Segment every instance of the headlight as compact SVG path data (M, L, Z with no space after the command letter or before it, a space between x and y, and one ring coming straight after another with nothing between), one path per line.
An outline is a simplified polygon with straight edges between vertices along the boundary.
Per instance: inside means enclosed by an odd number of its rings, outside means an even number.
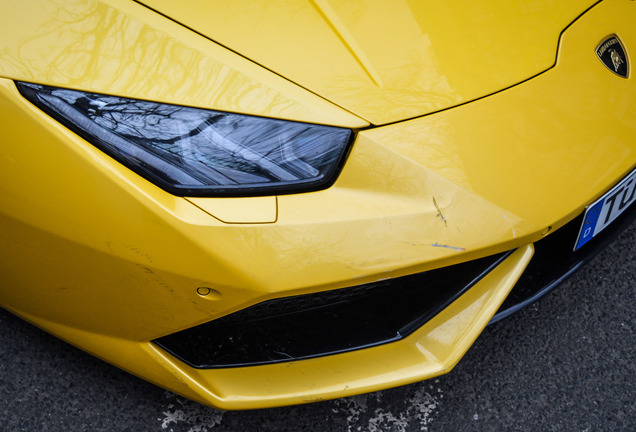
M327 187L334 181L344 160L352 132L346 129L221 112L145 101L18 82L17 88L28 100L115 159L155 184L176 195L201 196L247 196L311 191Z

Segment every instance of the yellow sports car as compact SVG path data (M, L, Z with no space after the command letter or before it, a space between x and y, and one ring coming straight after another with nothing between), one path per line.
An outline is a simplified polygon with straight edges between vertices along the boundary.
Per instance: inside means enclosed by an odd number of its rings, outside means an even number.
M636 195L636 85L632 71L636 42L636 0L389 1L281 0L254 1L164 0L25 0L1 2L0 51L0 305L51 333L123 369L189 398L223 409L244 409L302 403L357 394L426 379L450 371L488 323L511 314L552 288L634 219Z

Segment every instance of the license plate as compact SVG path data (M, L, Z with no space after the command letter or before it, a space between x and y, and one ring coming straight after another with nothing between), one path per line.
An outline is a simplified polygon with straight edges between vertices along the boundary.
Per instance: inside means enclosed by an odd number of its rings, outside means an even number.
M599 199L586 208L584 219L574 249L577 250L594 237L609 225L632 204L636 201L636 168L614 187Z

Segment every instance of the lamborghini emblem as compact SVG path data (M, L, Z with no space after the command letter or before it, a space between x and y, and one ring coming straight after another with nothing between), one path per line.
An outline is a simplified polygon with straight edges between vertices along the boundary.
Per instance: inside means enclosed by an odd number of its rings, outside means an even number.
M628 75L628 66L626 53L621 43L616 35L611 35L602 41L596 50L597 55L604 65L610 70L616 74L626 79Z

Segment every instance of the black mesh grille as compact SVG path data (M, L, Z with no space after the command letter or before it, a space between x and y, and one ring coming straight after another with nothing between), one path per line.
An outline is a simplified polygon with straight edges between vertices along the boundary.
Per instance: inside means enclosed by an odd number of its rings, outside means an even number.
M266 301L205 324L157 339L155 343L181 360L196 368L216 368L274 363L315 357L369 347L401 339L420 327L467 290L509 254L500 254L441 269L359 286Z

